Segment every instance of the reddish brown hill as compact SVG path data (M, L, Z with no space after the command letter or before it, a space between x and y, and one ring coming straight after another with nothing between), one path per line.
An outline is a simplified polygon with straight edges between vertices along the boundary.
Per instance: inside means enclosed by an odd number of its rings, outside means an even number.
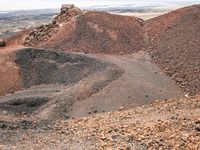
M158 17L150 19L150 20L145 21L145 29L148 34L151 38L152 42L157 36L159 39L158 35L166 34L165 33L165 32L173 28L175 27L173 26L177 26L182 24L182 22L190 22L187 18L187 14L189 18L193 20L198 19L197 17L196 19L195 12L196 14L199 10L200 5L195 5L193 6L185 7L168 13Z
M200 91L200 31L200 5L195 5L197 6L186 7L159 17L150 20L145 23L145 27L146 33L145 35L148 40L149 46L148 44L148 49L152 57L159 66L170 76L175 80L177 84L181 86L187 93L195 94Z
M76 52L114 54L129 54L134 53L146 48L152 57L155 63L159 65L159 67L165 71L167 75L171 76L176 83L185 90L186 93L195 94L199 93L200 89L200 45L200 5L192 6L180 9L150 20L144 22L140 19L134 17L115 15L102 12L88 12L82 11L72 5L70 8L65 9L61 9L61 13L56 17L54 19L51 24L36 28L31 31L24 42L25 45L35 47ZM19 38L14 37L15 41Z
M57 22L59 23L55 31L55 25L51 25L50 29L54 27L53 34L47 36L46 32L40 29L36 29L33 33L30 34L26 41L26 45L39 47L46 48L50 48L58 50L62 50L80 52L103 53L109 54L113 53L117 54L124 53L133 53L138 51L142 49L143 45L143 39L142 24L140 20L134 17L123 16L110 14L102 12L85 12L77 15L73 17L66 21L59 22L55 19L54 19L53 23ZM40 40L44 38L46 40Z

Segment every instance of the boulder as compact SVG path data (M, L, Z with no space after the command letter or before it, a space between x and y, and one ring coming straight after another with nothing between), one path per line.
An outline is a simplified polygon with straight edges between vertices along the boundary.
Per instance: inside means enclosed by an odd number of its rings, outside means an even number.
M63 4L61 9L67 9L67 10L71 9L75 7L74 4Z
M61 9L61 13L65 13L71 9L73 9L75 6L72 4L63 4Z
M5 47L6 45L6 44L5 40L1 39L0 40L0 47Z

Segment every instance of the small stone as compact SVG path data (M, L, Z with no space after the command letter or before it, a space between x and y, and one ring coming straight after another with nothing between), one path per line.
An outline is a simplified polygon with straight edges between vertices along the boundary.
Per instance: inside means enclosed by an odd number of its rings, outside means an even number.
M200 124L200 120L199 120L194 123L199 124Z
M182 136L183 140L187 141L188 137L189 139L189 134L183 134Z
M6 115L7 113L7 111L3 111L3 114Z
M124 110L124 107L122 105L119 109L120 111Z
M69 119L71 117L68 115L64 115L65 120L66 119Z
M171 119L176 120L178 119L178 115L173 115L171 118Z
M51 143L55 143L55 140L51 140Z
M120 130L116 128L115 127L114 132L118 132Z
M105 140L106 138L107 137L103 136L102 135L101 140Z
M115 135L110 136L113 138L111 139L117 139L117 137L119 136Z
M187 94L184 95L186 96L184 97L189 98L189 95Z
M56 24L57 23L55 19L54 21L53 19L52 24Z
M6 45L6 44L5 40L1 39L0 40L0 47L5 47Z
M200 132L200 127L195 127L195 130L199 132Z

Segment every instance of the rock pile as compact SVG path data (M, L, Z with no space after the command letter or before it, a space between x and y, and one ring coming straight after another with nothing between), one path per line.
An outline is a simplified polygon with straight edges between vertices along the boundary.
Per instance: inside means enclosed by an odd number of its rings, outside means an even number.
M6 45L6 44L5 40L0 39L0 47L5 47Z
M55 23L57 22L52 21L52 23L47 25L42 25L32 30L26 38L24 44L27 46L31 46L31 44L29 43L35 44L39 41L47 41L52 35L58 31L59 25Z
M59 13L54 19L53 22L55 22L55 21L60 23L63 22L71 20L72 18L82 13L82 11L78 8L76 7L72 4L65 4L63 5L62 6L62 7L60 11L60 15Z
M32 29L32 30L26 38L24 42L24 45L29 46L31 46L38 43L39 42L44 42L46 41L53 35L57 32L60 26L62 26L62 24L70 20L76 16L80 14L81 14L82 11L78 8L73 5L63 5L61 9L61 12L55 17L54 18L51 23L46 25L42 25L36 28Z
M158 64L161 69L165 71L165 73L173 79L187 94L192 95L199 94L200 92L200 48L199 50L200 44L200 35L199 37L200 32L199 28L200 24L200 5L196 5L198 6L193 6L180 9L162 16L149 20L145 22L145 29L148 34L149 42L148 50L153 59L156 64Z

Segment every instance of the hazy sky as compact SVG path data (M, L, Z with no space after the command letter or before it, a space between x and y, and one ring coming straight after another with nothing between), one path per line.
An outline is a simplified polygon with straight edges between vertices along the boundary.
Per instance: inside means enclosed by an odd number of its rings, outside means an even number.
M193 4L196 3L200 3L200 0L0 0L0 11L9 10L29 9L33 9L50 8L58 8L62 5L60 4L68 3L72 3L80 7L84 7L96 5L118 5L125 4L144 5L151 5L160 3L167 4L171 4L175 2L177 2L181 4L183 4L183 2L188 4L189 3Z

